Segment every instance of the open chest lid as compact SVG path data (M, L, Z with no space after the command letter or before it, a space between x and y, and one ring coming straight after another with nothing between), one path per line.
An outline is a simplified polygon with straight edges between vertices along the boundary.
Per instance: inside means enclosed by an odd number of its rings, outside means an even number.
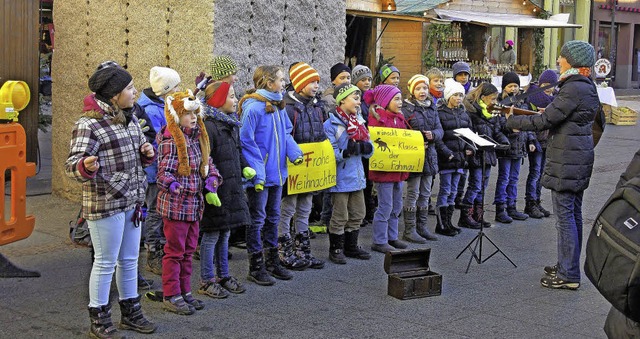
M416 271L429 271L429 263L431 248L425 249L415 249L391 251L385 254L384 269L387 274L392 274Z

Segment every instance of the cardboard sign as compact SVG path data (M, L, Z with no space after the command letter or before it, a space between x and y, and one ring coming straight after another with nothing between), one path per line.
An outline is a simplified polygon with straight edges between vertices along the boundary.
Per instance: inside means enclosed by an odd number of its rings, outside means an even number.
M322 190L336 185L336 162L333 147L328 139L322 142L299 144L303 154L303 163L297 166L287 160L287 168L288 172L287 187L289 195L311 192Z
M374 145L374 151L373 155L370 159L369 166L370 170L390 172L422 172L425 158L424 140L422 134L418 131L401 129L378 127L369 127L370 135L372 141Z

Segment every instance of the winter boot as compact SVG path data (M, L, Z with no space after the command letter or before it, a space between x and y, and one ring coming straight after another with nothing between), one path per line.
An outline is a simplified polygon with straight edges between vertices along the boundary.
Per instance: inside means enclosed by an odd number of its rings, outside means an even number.
M315 257L311 253L311 249L310 236L309 231L304 231L296 234L295 241L296 253L299 254L298 256L302 258L307 261L310 268L317 269L323 269L325 262Z
M536 201L532 200L527 200L526 203L525 210L524 208L524 213L535 219L540 219L544 217L544 215L542 211L540 211L539 206L538 206Z
M453 236L457 235L457 231L451 228L449 228L445 221L444 221L447 216L448 212L447 211L447 206L443 206L438 208L439 214L435 217L437 217L437 224L435 230L436 233L447 236Z
M91 325L89 336L93 338L123 338L117 330L113 324L111 318L111 305L108 304L100 307L88 307L90 317Z
M496 212L495 219L497 222L504 223L511 223L513 220L508 214L506 210L506 205L504 204L497 204L496 207Z
M403 239L413 243L423 244L428 242L416 232L416 207L406 207L403 213L405 229L404 228Z
M515 204L507 207L507 214L512 218L515 220L520 220L520 221L528 219L529 216L527 214L517 211L516 206Z
M492 226L491 223L488 222L484 220L484 210L482 204L478 203L475 203L473 207L473 213L472 218L480 224L485 228L488 228Z
M139 271L138 270L137 284L139 289L144 290L150 290L152 289L154 284L154 280L143 277Z
M437 215L436 212L436 210L433 204L429 203L428 208L428 214L431 215L435 215L433 216Z
M140 295L139 297L119 301L122 316L121 318L120 329L127 329L146 334L154 332L157 327L154 323L145 318L142 312L140 302Z
M472 218L473 210L474 210L472 206L468 205L463 205L463 207L460 211L460 215L458 223L458 226L461 227L473 229L480 229L481 225Z
M266 259L265 264L267 272L272 276L277 279L284 280L292 280L293 276L290 271L283 267L280 261L277 248L273 247L274 248L267 248L264 250Z
M428 227L428 207L422 208L418 207L416 215L416 229L418 234L423 238L427 240L436 241L438 240L437 236L430 231Z
M330 241L330 247L329 260L337 264L346 264L346 258L344 252L345 234L337 234L329 233Z
M360 259L363 260L367 260L371 258L371 254L362 249L358 244L359 230L353 230L355 231L345 232L345 236L344 255L347 257Z
M457 209L462 210L460 209L466 208L462 202L462 201L464 194L459 192L457 194L456 192L456 197L454 199L454 208Z
M551 212L545 209L541 204L541 200L539 198L536 202L537 205L539 210L543 213L544 217L549 217L551 214Z
M453 225L452 221L451 221L453 217L453 213L455 212L455 206L450 206L452 205L448 206L446 211L447 213L447 217L444 221L448 224L447 225L458 233L461 233L462 230L458 227L454 225Z
M153 273L162 276L162 259L164 255L164 251L161 247L157 247L157 248L147 251L147 255L146 270Z
M284 267L288 269L293 270L301 271L309 267L309 262L305 259L297 256L294 249L293 240L289 234L282 235L278 239L278 252L280 261Z
M270 286L276 283L275 279L268 274L265 268L263 253L261 252L250 254L250 270L247 279L254 282L259 285L266 286Z

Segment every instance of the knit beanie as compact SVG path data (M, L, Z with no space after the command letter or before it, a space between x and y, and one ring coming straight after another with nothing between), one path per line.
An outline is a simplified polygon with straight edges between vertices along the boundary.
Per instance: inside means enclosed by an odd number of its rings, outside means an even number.
M370 69L366 66L362 65L358 65L353 68L351 76L351 80L352 84L356 85L359 81L368 77L372 78L372 73Z
M333 96L335 98L337 105L339 105L341 101L348 97L351 94L356 92L360 92L359 88L356 86L352 84L342 84L338 86L334 89Z
M316 81L320 81L320 76L316 70L306 63L302 62L298 62L290 67L289 72L290 80L293 86L296 93L300 92L310 83Z
M513 47L514 45L514 44L513 40L507 40L505 43L510 46Z
M237 73L238 66L236 62L232 58L228 56L223 55L221 56L215 56L210 64L211 71L212 81L216 81Z
M545 70L540 76L538 80L539 85L540 84L547 83L552 84L557 82L558 80L558 76L554 70Z
M445 80L444 85L445 86L444 91L444 98L447 104L450 98L450 97L457 93L465 94L465 90L463 86L462 85L451 78L449 78Z
M152 68L151 67L149 80L153 91L158 97L164 95L177 86L181 81L179 74L174 70L170 68L156 66Z
M519 87L520 85L520 79L518 75L514 72L508 72L503 75L502 80L502 89L506 88L509 84L513 83L518 84Z
M385 64L380 68L379 73L381 81L381 83L385 83L384 82L393 72L397 72L400 76L400 72L397 67L394 66L389 64Z
M177 173L181 176L189 176L191 172L186 140L185 136L180 127L180 118L188 113L195 112L197 115L197 123L200 129L199 142L203 159L200 165L200 174L202 178L206 178L208 174L208 161L203 160L209 158L210 150L209 138L203 120L204 113L199 100L196 99L192 92L188 90L189 91L173 93L165 98L165 116L167 123L166 127L173 138L176 145L178 156L178 164Z
M564 57L567 61L573 68L586 67L593 67L595 63L595 52L594 47L590 44L586 42L577 40L573 40L565 43L562 48L560 52L560 56Z
M223 106L226 102L231 85L229 83L222 81L217 81L208 85L205 89L205 95L206 103L210 106L215 108L219 108Z
M454 63L452 67L453 73L453 77L457 76L460 73L465 72L471 76L471 72L470 67L467 63L462 61L457 61L459 62Z
M351 73L351 69L346 65L343 63L338 63L334 65L333 65L330 70L330 77L331 81L333 81L337 78L340 73L345 72Z
M414 89L420 84L425 84L429 87L429 79L425 76L421 74L416 74L409 79L407 89L408 87L409 93L409 94L413 95Z
M402 92L395 86L382 84L377 86L372 90L366 91L363 97L364 100L368 105L377 104L381 106L386 109L393 97Z
M129 72L113 61L108 61L99 65L95 72L88 80L88 86L90 90L96 94L96 98L106 103L110 103L111 98L112 98L125 89L132 80L132 77Z

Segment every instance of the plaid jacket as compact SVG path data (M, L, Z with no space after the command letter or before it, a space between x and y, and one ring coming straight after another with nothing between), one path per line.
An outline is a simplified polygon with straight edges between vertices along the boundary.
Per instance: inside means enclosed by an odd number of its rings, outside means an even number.
M85 114L75 123L70 144L70 153L65 165L65 171L68 176L83 183L82 189L83 197L83 217L89 220L96 220L108 217L133 208L138 204L143 205L145 197L146 176L142 166L152 163L155 158L148 158L140 153L140 147L147 141L134 115L127 124L122 112L115 112L107 105L96 100L91 95L85 98ZM100 167L97 171L90 173L85 169L83 160L89 156L97 156Z
M157 211L166 219L184 221L201 221L204 208L204 201L202 192L205 184L205 180L210 177L216 177L219 186L222 182L222 178L213 163L210 156L206 157L209 165L207 178L201 178L199 170L202 156L199 139L200 131L198 127L192 128L181 128L185 136L191 172L189 176L181 176L177 174L178 162L178 155L175 142L165 125L157 135L158 149L158 165L157 182L159 190L157 201ZM179 182L182 191L177 195L170 192L169 187L173 182Z

